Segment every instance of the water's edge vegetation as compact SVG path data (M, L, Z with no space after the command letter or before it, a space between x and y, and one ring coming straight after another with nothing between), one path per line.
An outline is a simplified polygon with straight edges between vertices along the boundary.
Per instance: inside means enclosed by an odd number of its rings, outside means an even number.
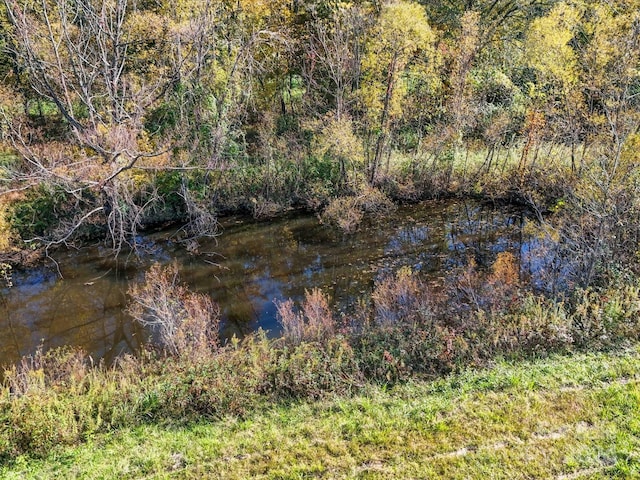
M272 336L280 333L274 300L303 300L305 291L320 287L337 315L350 315L370 296L375 283L404 266L409 266L422 280L433 287L442 286L471 259L482 269L490 268L499 252L513 253L522 280L534 277L533 283L546 284L545 264L550 263L549 250L554 244L525 209L509 206L491 206L475 201L450 199L397 206L390 215L365 219L355 232L346 235L319 222L316 216L297 212L262 223L239 215L221 221L221 236L215 239L200 239L198 252L175 242L176 229L161 230L141 237L140 254L136 257L114 257L99 245L56 253L57 269L44 266L13 272L13 288L1 290L5 295L0 312L0 364L12 363L42 347L46 349L69 344L79 346L95 359L104 358L109 363L119 354L136 352L152 332L133 321L126 308L131 299L126 293L129 286L144 280L144 272L155 263L176 263L182 280L191 290L210 295L220 310L220 333L222 341L263 328ZM548 245L547 251L540 251L542 245Z
M561 352L614 349L640 341L639 287L621 284L598 290L579 290L573 299L554 300L520 290L515 283L511 254L503 253L489 272L468 271L463 281L449 291L436 296L407 268L379 283L372 295L373 303L348 321L335 319L321 290L310 291L300 307L284 301L278 308L284 336L270 340L261 332L227 345L217 344L216 307L206 295L191 292L179 282L174 266L150 268L145 283L131 287L131 315L156 327L161 349L149 350L146 355L122 357L112 366L97 365L83 353L68 348L39 353L6 370L1 402L0 456L7 462L23 454L43 456L59 446L79 444L99 433L111 432L139 425L186 424L224 418L244 418L267 405L358 394L373 385L400 385L412 379L433 379L446 373L490 365L497 358L525 359Z

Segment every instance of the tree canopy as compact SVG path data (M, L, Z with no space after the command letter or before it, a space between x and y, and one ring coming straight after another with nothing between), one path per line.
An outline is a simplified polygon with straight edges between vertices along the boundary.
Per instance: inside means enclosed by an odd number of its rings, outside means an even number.
M444 2L398 0L378 1L235 1L226 0L155 2L127 0L4 0L0 10L0 73L4 79L0 94L4 150L22 159L3 166L3 189L13 192L43 187L67 197L72 214L62 230L47 233L46 241L65 243L81 225L103 217L116 247L131 241L147 217L171 203L204 232L199 215L212 210L220 198L249 206L277 201L278 190L305 201L319 192L330 196L363 183L378 185L388 176L391 156L402 156L414 172L454 157L462 149L486 147L488 169L496 150L505 145L521 145L521 167L526 169L529 149L547 142L569 147L574 170L583 164L591 146L607 144L618 160L630 136L638 135L640 91L640 5L637 0L596 1L519 0ZM260 181L246 179L261 168ZM241 195L232 185L247 187Z

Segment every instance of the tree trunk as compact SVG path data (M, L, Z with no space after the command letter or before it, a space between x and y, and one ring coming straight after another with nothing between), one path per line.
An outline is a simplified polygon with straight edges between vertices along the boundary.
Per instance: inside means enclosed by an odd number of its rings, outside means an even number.
M388 120L391 101L394 89L395 79L395 73L398 57L398 53L396 52L393 57L388 69L387 84L380 123L380 132L377 139L374 157L370 174L370 183L373 184L377 170L381 163L382 156L388 134Z

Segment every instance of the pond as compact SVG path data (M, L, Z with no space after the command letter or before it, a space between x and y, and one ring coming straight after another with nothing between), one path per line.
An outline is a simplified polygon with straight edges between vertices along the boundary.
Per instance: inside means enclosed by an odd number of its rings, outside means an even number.
M220 305L222 316L222 336L226 339L262 328L278 335L275 301L291 298L299 301L307 290L317 287L329 294L337 311L347 315L357 307L357 301L371 292L376 281L406 265L419 272L432 284L443 284L453 268L462 265L471 257L480 265L490 265L499 252L512 251L520 262L521 269L535 272L534 247L539 240L535 234L535 224L524 211L509 207L496 208L471 202L439 201L401 207L388 217L368 221L355 234L345 235L320 223L314 215L294 214L263 223L240 218L225 218L218 238L201 242L197 253L191 253L173 239L175 231L155 232L140 239L142 259L121 254L116 260L106 249L94 246L56 254L59 268L43 267L15 274L13 287L0 292L0 364L8 364L34 351L41 343L45 349L63 345L80 346L95 358L104 358L108 363L122 353L135 351L151 336L125 313L129 283L143 281L145 270L154 262L177 262L182 280L194 290L208 294Z

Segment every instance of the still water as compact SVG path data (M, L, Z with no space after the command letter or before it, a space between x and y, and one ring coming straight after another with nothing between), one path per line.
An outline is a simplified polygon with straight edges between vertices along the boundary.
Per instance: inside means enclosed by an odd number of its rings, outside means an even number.
M337 310L346 314L356 306L357 298L370 294L375 281L405 265L421 273L432 283L443 283L451 270L473 257L478 265L489 265L500 251L512 251L519 260L522 269L531 268L530 251L537 240L527 233L532 223L522 211L511 208L493 208L470 202L446 201L404 206L386 218L370 221L355 234L345 235L320 224L315 216L298 214L259 224L248 219L230 218L223 221L220 237L201 243L198 253L192 254L172 240L173 230L149 234L140 240L144 252L142 259L120 255L117 260L101 247L90 247L56 254L61 276L55 268L43 267L14 275L14 287L0 291L0 364L14 362L23 355L31 353L41 344L46 348L64 345L80 346L96 358L112 361L117 355L137 350L150 336L125 313L128 284L143 280L145 270L154 262L166 263L176 261L183 281L196 291L209 294L220 306L223 318L222 334L225 339L263 328L276 336L278 332L275 301L288 298L301 299L306 289L318 287L329 293Z

